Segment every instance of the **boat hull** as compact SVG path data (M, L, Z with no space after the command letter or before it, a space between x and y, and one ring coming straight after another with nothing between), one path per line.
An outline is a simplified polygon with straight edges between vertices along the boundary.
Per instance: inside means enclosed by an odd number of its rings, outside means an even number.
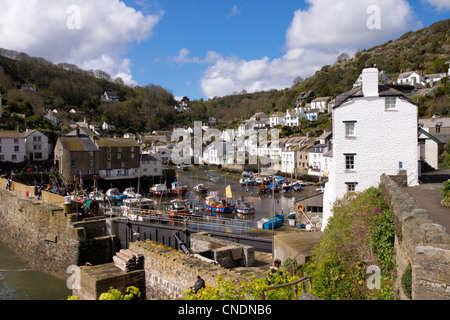
M231 213L234 212L235 208L234 206L213 206L209 205L207 201L205 201L206 209L213 212L227 213Z

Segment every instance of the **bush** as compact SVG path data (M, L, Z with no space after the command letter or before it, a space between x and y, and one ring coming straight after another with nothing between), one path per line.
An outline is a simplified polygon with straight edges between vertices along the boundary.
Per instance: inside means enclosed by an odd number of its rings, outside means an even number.
M321 298L330 300L351 299L363 300L368 299L392 299L393 295L392 282L392 275L395 269L394 248L395 229L394 220L394 215L389 209L383 197L379 188L370 188L364 192L356 194L351 192L342 199L337 201L333 209L334 214L330 219L319 244L314 249L311 260L303 268L304 273L312 277L313 290L312 294ZM366 284L367 268L372 265L378 266L380 270L381 285L379 289L370 290Z
M410 300L412 296L412 267L409 263L403 274L401 278L401 283L404 294L405 294Z

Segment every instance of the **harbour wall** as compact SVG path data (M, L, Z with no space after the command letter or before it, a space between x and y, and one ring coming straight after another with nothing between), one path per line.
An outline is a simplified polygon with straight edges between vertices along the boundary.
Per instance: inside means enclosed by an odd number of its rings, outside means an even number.
M61 279L67 279L70 275L67 270L71 265L100 264L110 262L115 251L115 235L108 235L107 221L104 217L92 218L83 221L79 221L76 209L74 204L65 205L63 197L51 193L43 192L40 202L34 195L34 188L13 182L11 192L3 189L6 184L6 179L0 179L0 240L15 252L26 262L36 270L50 274Z
M450 236L442 225L436 224L429 216L427 210L421 209L410 195L401 188L402 183L402 176L392 176L383 175L380 180L383 193L396 217L396 229L395 246L397 275L394 286L394 291L396 298L404 300L450 300ZM406 284L410 282L410 287Z

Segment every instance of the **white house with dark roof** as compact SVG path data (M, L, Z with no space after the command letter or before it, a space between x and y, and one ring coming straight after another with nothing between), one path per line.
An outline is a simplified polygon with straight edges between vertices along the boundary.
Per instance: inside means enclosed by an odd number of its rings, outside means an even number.
M27 130L24 134L26 140L25 141L26 155L29 161L41 161L48 160L50 155L51 149L47 136L41 132L37 130Z
M336 97L336 103L333 110L333 157L332 166L329 172L329 180L326 184L324 198L323 228L325 228L328 220L332 214L332 206L335 200L342 198L347 192L359 192L379 185L381 174L396 175L401 170L406 171L408 187L418 185L419 172L418 127L418 114L417 105L407 97L408 90L412 90L410 86L405 87L379 84L378 68L365 68L363 72L363 81L362 86L351 90Z
M283 125L285 116L285 113L281 112L274 112L270 117L270 127L274 127L278 126Z
M101 101L103 102L107 102L112 103L119 102L119 98L116 92L104 92L104 93L101 97Z
M0 130L0 162L14 162L16 163L23 162L26 158L25 135L21 132L10 130Z
M399 76L397 80L397 84L402 84L415 86L413 85L425 85L425 79L422 74L421 72L411 71L407 72L402 72Z

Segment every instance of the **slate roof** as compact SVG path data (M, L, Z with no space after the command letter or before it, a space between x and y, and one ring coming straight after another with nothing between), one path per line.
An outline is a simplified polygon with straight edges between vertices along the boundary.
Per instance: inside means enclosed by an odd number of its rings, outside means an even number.
M91 139L87 137L60 137L59 140L64 150L72 151L77 152L81 152L100 151Z
M416 103L409 99L412 94L415 88L413 86L405 85L390 85L379 83L379 96L381 97L394 96L398 96L403 97L411 103L416 105ZM351 98L355 98L364 97L362 87L358 87L350 90L341 94L336 97L336 102L333 109L338 107Z
M128 138L101 138L95 141L98 148L107 147L139 147L139 145L134 139Z
M0 130L0 138L25 138L25 135L22 133L17 131L11 130Z

